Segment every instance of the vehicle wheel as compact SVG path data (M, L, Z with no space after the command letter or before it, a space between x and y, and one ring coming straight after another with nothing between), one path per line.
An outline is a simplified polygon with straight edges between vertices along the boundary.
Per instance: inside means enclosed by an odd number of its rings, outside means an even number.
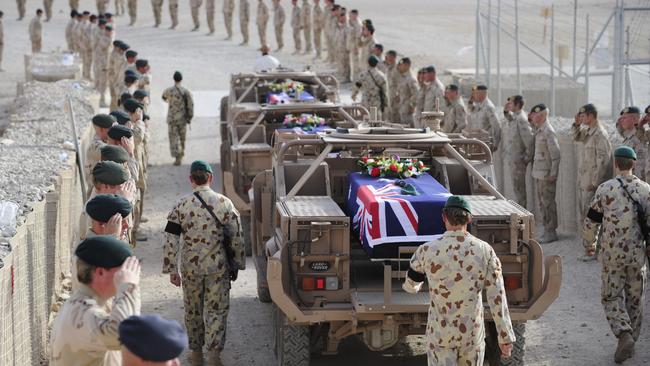
M513 346L511 357L507 358L501 358L501 353L498 344L497 332L493 322L488 322L486 329L486 348L485 359L490 366L524 366L525 346L525 337L526 323L513 323L513 328L516 338L516 340Z
M266 277L266 269L265 265L267 260L264 260L264 268L260 267L257 271L257 291L260 302L264 303L268 303L272 302L271 296Z
M245 252L246 256L252 256L252 250L251 235L250 231L251 229L251 225L250 221L251 219L250 215L242 215L241 218L242 229L244 238Z
M274 305L274 322L276 326L275 352L278 366L309 366L310 362L310 327L291 324L286 321L286 318L280 309Z
M225 95L227 96L222 97L221 101L220 102L220 118L221 122L227 122L228 110L228 102L229 96Z

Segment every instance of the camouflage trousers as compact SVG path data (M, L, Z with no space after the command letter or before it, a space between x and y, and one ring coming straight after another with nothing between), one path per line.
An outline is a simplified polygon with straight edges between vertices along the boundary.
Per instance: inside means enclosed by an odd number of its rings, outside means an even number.
M130 18L130 25L134 25L137 19L137 0L127 0L128 12L128 14Z
M275 26L275 32L276 40L278 47L278 49L282 49L284 45L283 40L283 25L279 25L281 26Z
M44 0L43 2L45 10L46 20L47 21L49 21L51 19L52 15L52 10L53 0Z
M301 35L300 28L292 28L292 33L293 35L295 52L300 52L302 48L302 40Z
M311 26L307 26L303 27L303 32L305 43L305 52L309 54L312 50L312 30Z
M341 77L340 81L345 82L350 81L351 74L350 53L346 50L342 50L337 56L337 70Z
M511 158L520 159L516 161L511 161L510 165L513 182L513 188L515 195L515 199L518 204L525 208L527 203L526 180L526 171L527 165L522 162L520 156L516 156Z
M266 23L262 24L257 23L258 34L260 41L260 45L268 45L267 40L267 36L266 31L267 25Z
M17 5L19 16L20 19L24 18L26 9L25 10L26 0L17 0Z
M206 19L209 31L212 33L215 31L214 21L215 11L215 0L207 0L206 3Z
M158 26L161 24L163 0L151 0L153 12L154 15L155 25Z
M319 58L321 57L322 49L322 29L317 27L314 27L313 32L313 38L314 48L316 52L316 57Z
M82 63L82 74L83 78L90 80L91 79L92 57L93 56L92 51L83 50L81 53Z
M240 17L240 30L242 34L243 42L244 43L248 43L249 39L249 20L245 18Z
M31 41L32 47L32 54L40 53L42 49L42 40L37 40L35 41Z
M175 158L184 156L185 143L186 137L187 124L183 122L177 122L173 123L168 123L168 134L170 149L171 156Z
M225 12L223 13L224 17L224 22L227 33L228 38L230 39L232 36L232 26L233 14L232 12L226 13Z
M535 183L541 216L541 222L543 223L545 231L555 230L557 227L557 210L555 198L556 196L556 182L551 183L544 179L535 179Z
M172 28L175 28L178 24L178 2L176 1L177 2L170 1L169 4L169 8L170 16L172 24Z
M474 348L463 349L428 347L427 352L428 366L483 366L485 349L483 343L481 346Z
M199 14L201 5L202 5L202 1L191 5L191 14L193 22L195 28L199 28L200 26Z
M223 350L226 339L227 318L229 309L229 299L230 283L228 279L222 275L211 274L203 276L184 276L182 284L184 297L185 320L189 341L189 349L199 351L205 346L207 351Z
M79 10L79 0L69 0L69 5L71 9Z
M124 0L115 0L115 14L118 15L123 15L125 10L124 9ZM77 1L78 3L78 0Z
M639 266L627 265L629 266L613 265L603 263L602 280L601 302L604 308L605 314L611 328L615 336L619 337L622 332L630 332L635 340L638 340L639 335L642 323L642 317L644 309L647 272L647 265Z
M588 191L579 187L578 191L579 209L580 214L579 219L578 226L581 227L584 225L584 221L585 219L591 204L591 202L595 194L595 191Z

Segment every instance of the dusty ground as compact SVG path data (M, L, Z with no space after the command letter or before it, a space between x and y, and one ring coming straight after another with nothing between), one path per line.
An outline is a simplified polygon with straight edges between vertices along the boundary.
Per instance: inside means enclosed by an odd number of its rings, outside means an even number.
M238 47L239 36L232 42L223 41L223 23L217 11L217 36L205 37L205 23L200 32L192 32L187 1L180 2L181 24L177 31L167 30L169 19L165 3L163 29L153 29L149 1L139 1L140 15L137 27L128 27L126 18L118 18L118 38L125 40L153 65L154 77L152 95L153 126L151 148L151 163L145 213L150 222L143 226L150 239L139 244L137 254L144 261L143 296L143 312L156 312L182 321L182 293L160 274L161 264L162 232L167 211L178 197L190 191L187 182L188 162L195 159L204 159L216 165L219 160L217 119L219 99L227 88L228 74L251 69L257 45L256 31L251 28L252 46ZM615 341L606 323L599 299L599 265L576 262L581 252L577 241L566 232L561 241L545 247L546 254L557 254L563 256L564 280L560 297L540 320L529 323L527 365L611 365ZM475 1L467 0L436 2L436 9L430 9L431 0L412 0L407 3L382 0L355 0L348 2L361 10L362 18L371 18L378 27L378 38L389 48L395 48L423 64L432 62L441 67L473 67L473 51L461 50L473 44L474 9ZM224 355L225 365L273 365L271 317L270 305L260 303L256 298L254 266L251 262L233 286L228 341ZM187 164L174 168L169 157L164 117L166 109L160 98L163 89L171 84L171 75L175 69L184 72L187 87L194 91L198 110L188 137ZM28 19L17 23L15 3L9 0L0 0L0 9L5 12L5 51L3 67L7 72L0 74L0 119L15 91L15 83L23 79L22 56L29 48L27 33ZM424 365L426 361L419 338L413 336L394 350L380 354L368 352L364 345L353 339L342 345L340 356L315 359L313 365L354 365L362 362L378 365ZM44 50L54 49L64 44L63 31L67 17L67 1L55 1L55 19L45 25ZM625 364L645 365L650 363L650 328L646 322L635 358ZM292 58L286 51L278 56L285 65L299 66L311 60L304 56ZM595 14L605 14L608 1L582 1ZM530 56L524 56L525 65L539 66ZM82 7L94 9L94 1L82 0ZM33 14L37 4L28 1L28 14ZM285 29L286 48L291 49L290 36Z

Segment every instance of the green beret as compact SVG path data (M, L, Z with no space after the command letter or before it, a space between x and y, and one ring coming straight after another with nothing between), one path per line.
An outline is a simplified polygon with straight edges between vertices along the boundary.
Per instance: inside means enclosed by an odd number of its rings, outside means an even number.
M116 122L115 118L110 115L106 114L96 114L92 119L92 123L97 126L100 127L105 128L109 128Z
M107 135L108 133L109 138L113 139L114 140L120 141L122 137L132 138L133 134L133 130L125 126L121 125L118 124L113 126L109 129Z
M123 125L130 121L130 116L125 112L121 110L115 110L110 112L110 115L113 116L116 120L118 124Z
M471 214L471 208L469 202L464 198L460 196L450 196L446 202L444 208L459 208L464 210Z
M488 89L486 85L480 84L481 85L477 85L472 88L473 91L478 91L476 90L483 91L487 91Z
M111 194L102 194L94 197L87 202L86 207L86 213L94 220L104 223L108 222L111 217L119 213L124 219L132 212L132 204L122 196Z
M640 114L640 110L638 107L634 106L630 106L623 109L620 113L620 115L627 114Z
M625 145L619 147L615 149L614 154L615 157L627 158L628 159L637 160L637 156L635 151L630 147Z
M650 105L648 105L645 110L644 112L647 114L649 114L650 112Z
M588 113L591 114L597 114L597 108L591 103L590 103L581 107L579 111L580 114Z
M378 57L374 55L370 55L367 61L369 65L373 67L377 66L377 65L380 61Z
M128 180L129 176L128 170L122 165L111 161L101 161L96 164L92 171L92 175L95 181L101 183L115 186L116 185L120 185L124 183Z
M541 103L532 108L530 112L533 113L538 113L547 110L547 106L545 104Z
M149 94L146 90L142 89L137 89L133 94L134 99L138 100L139 99L144 99L144 98L149 96Z
M144 105L138 101L132 98L128 99L126 99L123 103L124 108L127 112L134 113L139 109L143 109Z
M133 255L132 251L127 243L118 239L113 236L95 236L86 239L79 244L75 251L76 257L89 265L102 268L113 268L120 267L128 257Z
M459 90L458 86L455 84L449 84L446 86L446 90L457 91Z
M195 160L191 165L191 173L198 171L204 171L213 174L213 171L211 167L207 162L200 160Z
M115 145L105 145L100 149L101 155L101 161L111 161L120 164L130 161L132 159L128 153L123 147Z

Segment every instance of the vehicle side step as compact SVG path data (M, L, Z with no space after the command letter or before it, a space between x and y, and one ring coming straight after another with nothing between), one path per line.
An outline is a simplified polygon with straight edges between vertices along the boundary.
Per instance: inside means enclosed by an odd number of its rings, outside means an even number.
M429 292L422 292L415 294L410 294L403 291L393 291L390 295L390 301L386 303L383 291L352 291L352 302L356 311L360 313L397 313L401 312L420 313L427 313L429 306Z

